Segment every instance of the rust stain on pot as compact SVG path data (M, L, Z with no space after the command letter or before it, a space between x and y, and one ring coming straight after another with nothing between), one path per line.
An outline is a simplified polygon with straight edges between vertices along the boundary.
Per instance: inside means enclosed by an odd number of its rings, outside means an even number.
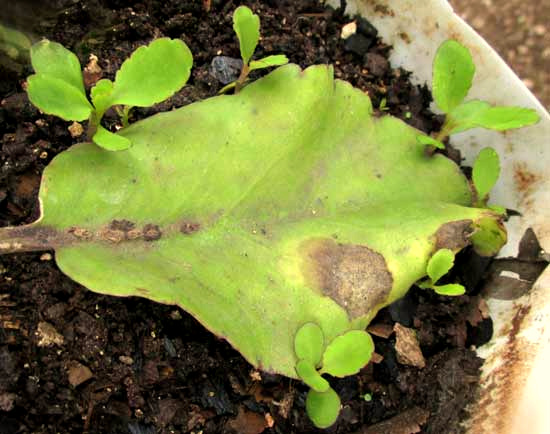
M514 180L516 187L518 191L522 196L524 198L529 195L532 191L534 185L541 181L542 176L534 173L528 169L526 163L516 163L513 168L514 174Z
M439 227L435 234L435 251L445 248L453 250L457 249L461 249L465 247L469 244L469 237L472 232L472 220L460 220L446 223Z
M385 301L393 286L393 277L389 271L384 257L379 253L363 245L347 244L340 244L331 239L318 239L306 242L303 247L304 261L303 273L308 283L325 295L331 298L347 311L351 320L364 315L372 309Z
M376 13L382 16L388 16L392 17L396 16L394 10L389 7L386 1L368 0L368 4L370 4L374 11Z
M506 332L507 340L503 351L491 356L497 358L498 367L491 372L483 382L481 394L476 411L474 412L475 416L471 422L471 428L469 432L473 434L484 434L490 432L502 433L509 432L508 422L513 419L520 396L516 395L521 392L530 372L529 357L533 349L529 343L519 335L525 319L529 313L531 308L528 304L519 307L511 322L510 329ZM483 426L489 426L491 431L486 430Z

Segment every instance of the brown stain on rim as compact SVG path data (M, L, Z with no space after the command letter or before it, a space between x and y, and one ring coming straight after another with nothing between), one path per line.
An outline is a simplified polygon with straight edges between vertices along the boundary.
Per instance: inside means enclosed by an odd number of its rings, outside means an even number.
M541 181L542 177L528 169L526 163L521 162L519 163L515 163L513 167L513 175L515 184L518 191L524 198L531 193L535 184Z
M303 274L307 282L315 289L334 300L340 306L345 309L351 320L363 316L382 303L385 302L393 286L393 277L388 269L385 259L381 254L363 245L337 243L332 239L324 238L320 239L309 240L302 245L301 249L304 260Z
M509 423L513 418L521 392L530 372L531 345L519 335L525 320L531 309L531 305L522 305L517 310L506 333L506 343L502 352L490 357L496 357L499 362L499 366L493 370L483 382L479 398L469 432L472 434L503 433L509 432ZM490 426L490 432L484 426Z

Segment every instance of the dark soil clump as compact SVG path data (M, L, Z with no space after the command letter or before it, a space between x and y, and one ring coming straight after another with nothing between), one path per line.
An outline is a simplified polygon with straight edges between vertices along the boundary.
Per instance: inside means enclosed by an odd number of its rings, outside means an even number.
M307 387L282 377L257 372L227 343L216 338L182 310L137 298L122 299L92 293L59 272L50 253L0 256L0 434L31 433L261 433L315 433L304 411ZM480 278L468 281L465 272L456 277L468 286L469 294L452 300L419 289L378 315L373 324L390 331L395 321L415 329L427 366L422 369L399 364L393 334L375 338L378 361L370 364L357 376L333 381L344 405L340 417L329 433L353 433L410 411L417 415L423 433L460 433L459 422L465 417L464 406L474 399L481 361L469 347L485 343L491 336L491 320L481 316L480 298L475 294L488 263L477 260ZM55 1L31 18L34 2L27 0L23 26L35 36L55 40L77 53L83 66L88 65L90 53L96 55L101 71L87 76L88 88L97 78L113 78L116 70L135 48L160 35L183 39L194 53L194 66L189 84L172 98L152 108L133 110L130 121L216 95L224 83L213 75L211 63L216 56L239 57L239 49L232 28L231 14L239 2L213 0L208 13L202 0L131 0ZM390 68L387 58L391 48L383 44L371 24L359 20L357 35L345 41L340 38L341 27L351 20L310 0L245 1L261 16L263 36L255 56L283 53L302 67L322 63L334 64L335 75L368 92L374 105L428 133L440 126L440 120L427 109L431 99L427 88L410 84L407 71ZM31 223L39 215L37 196L42 170L54 156L83 138L70 135L67 122L40 114L29 102L23 88L25 78L33 72L28 64L14 69L4 63L0 68L0 139L0 226ZM189 234L199 229L192 221L181 231ZM117 116L107 113L107 123L116 124Z

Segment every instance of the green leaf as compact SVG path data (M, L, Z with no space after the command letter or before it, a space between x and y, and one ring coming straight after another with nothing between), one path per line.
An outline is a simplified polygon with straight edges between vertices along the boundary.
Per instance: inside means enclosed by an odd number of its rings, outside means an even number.
M111 105L119 104L131 106L144 107L151 106L168 98L178 91L188 80L193 62L191 52L185 43L178 39L160 38L153 41L147 46L141 46L132 53L131 57L124 62L116 75L111 97Z
M255 61L251 61L249 65L250 71L258 69L269 68L269 67L280 66L288 63L288 58L284 55L271 55Z
M455 256L453 252L449 249L439 249L430 259L428 263L427 269L427 273L430 278L434 284L452 268L454 261Z
M539 121L539 116L535 110L518 107L506 107L492 106L486 102L478 100L472 100L457 106L453 111L449 113L447 123L453 126L449 134L455 134L467 130L478 127L500 131L519 128L534 124Z
M311 362L307 360L300 360L296 365L296 371L300 379L310 387L314 390L318 392L325 392L330 388L328 381L322 377Z
M0 23L0 48L7 54L14 59L23 54L28 52L31 47L31 43L28 37L23 33L19 31L9 27L4 26Z
M104 113L111 105L111 96L113 89L113 82L108 79L100 79L91 90L91 98L92 102L96 109L100 113Z
M58 43L47 40L43 40L31 46L31 59L32 65L37 75L45 76L60 80L73 87L85 97L84 85L80 63L76 55Z
M532 109L517 107L495 106L497 107L490 107L489 109L482 113L479 119L477 119L478 126L488 129L502 131L520 128L534 124L538 122L540 118L536 111Z
M241 56L245 65L248 64L254 52L259 40L260 22L259 16L255 14L246 6L240 6L234 11L233 18L233 28L236 33L239 40Z
M294 339L294 346L296 355L298 359L303 359L308 361L315 366L319 364L324 350L324 338L322 330L316 323L305 323L297 332Z
M473 77L475 72L475 66L469 50L454 40L447 40L438 49L434 60L433 69L433 93L434 99L439 108L446 113L450 112L464 100L471 86Z
M476 252L482 256L495 256L507 240L507 236L506 231L502 223L498 219L487 217L481 219L474 224L475 231L470 238Z
M417 138L417 142L421 144L426 146L430 145L440 149L445 149L445 145L442 142L431 137L426 135L418 135Z
M459 284L447 284L441 286L435 285L432 287L435 292L440 295L449 296L459 296L465 294L465 287Z
M374 350L374 344L371 337L367 332L360 330L353 330L335 338L327 347L323 355L322 372L327 373L333 376L342 377L356 374L367 364L371 357Z
M498 155L494 149L489 147L486 147L480 151L474 163L472 175L472 179L480 201L485 202L489 193L496 183L500 174L500 163Z
M107 152L92 143L81 143L58 155L45 170L40 191L43 216L29 228L29 236L46 233L63 272L86 287L97 292L120 296L139 296L182 307L214 333L230 342L254 366L296 378L294 338L298 329L311 321L320 327L327 343L351 330L363 330L379 309L403 296L415 282L424 277L428 261L442 233L464 232L450 229L465 222L498 217L486 209L473 208L469 182L454 162L439 154L426 158L423 145L416 142L418 131L390 115L375 117L368 95L333 76L332 68L320 64L302 71L297 65L284 65L242 89L238 94L218 96L144 119L118 131L114 137L126 137L133 145L121 152ZM129 234L112 221L125 220L135 225ZM6 231L0 229L0 245L6 241Z
M131 146L131 141L127 139L127 138L109 131L102 126L98 124L97 130L93 137L93 141L99 146L104 149L110 151L121 151L127 149Z
M331 387L325 392L318 392L314 390L309 390L306 400L306 412L316 427L321 428L327 428L335 423L339 415L341 403L338 395Z
M92 107L83 93L79 91L76 87L70 85L64 80L51 76L39 74L31 75L27 80L27 91L30 101L44 113L57 116L68 121L82 121L88 119L92 111Z
M501 206L497 205L491 205L487 207L489 209L497 214L504 216L508 215L507 214L507 210L506 207Z

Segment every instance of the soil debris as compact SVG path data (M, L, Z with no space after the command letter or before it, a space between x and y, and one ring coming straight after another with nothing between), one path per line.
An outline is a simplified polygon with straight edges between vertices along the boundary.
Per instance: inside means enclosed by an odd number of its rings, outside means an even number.
M69 383L74 387L76 387L84 383L93 377L91 370L86 366L78 362L74 361L70 363L70 364L67 370Z
M405 327L398 323L394 324L394 330L396 334L396 341L395 348L397 356L397 361L402 364L413 366L423 369L426 365L426 363L416 336L416 332L412 329Z
M40 347L47 347L55 345L59 345L60 346L64 344L64 338L50 323L44 322L39 322L36 333L39 339L37 345Z
M74 121L68 128L69 134L70 132L71 137L75 138L80 137L84 133L84 129L81 123Z
M421 428L426 422L430 414L429 412L418 407L414 407L411 409L406 411L392 418L377 424L371 426L366 429L359 431L354 434L413 434L421 432Z
M16 394L12 393L0 393L0 410L5 412L9 412L12 411L15 405Z
M268 426L267 422L265 417L254 412L247 410L240 406L237 417L228 421L227 427L229 428L227 432L234 432L237 434L261 434Z

